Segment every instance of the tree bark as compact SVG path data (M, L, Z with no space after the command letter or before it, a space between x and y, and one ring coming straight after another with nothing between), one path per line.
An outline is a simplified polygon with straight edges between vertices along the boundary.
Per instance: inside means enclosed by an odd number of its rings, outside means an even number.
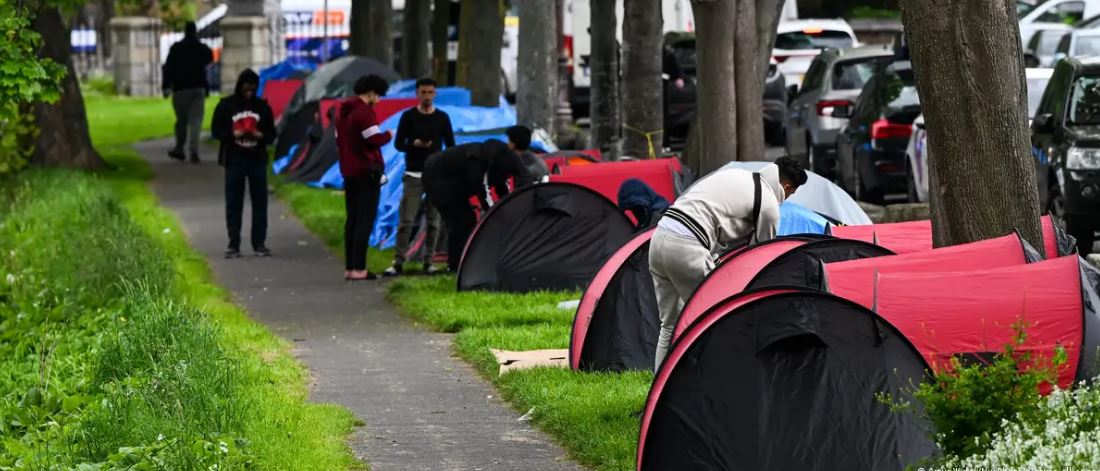
M429 40L431 20L431 0L407 0L405 6L403 28L402 53L402 71L406 77L420 78L426 76L430 72L429 53Z
M365 57L369 55L369 48L371 24L370 18L371 2L374 0L351 0L349 23L349 44L348 53L352 55Z
M60 84L61 94L60 100L52 104L36 103L33 108L36 123L39 133L31 163L37 165L67 167L85 169L97 169L105 167L105 162L93 147L90 137L86 112L81 91L72 62L69 29L64 25L59 9L55 7L43 9L34 20L33 28L43 39L40 55L64 66L67 72Z
M660 149L663 136L663 90L661 77L663 29L662 2L650 0L624 0L623 39L623 131L625 136L623 150L624 155L643 158L654 158Z
M595 1L591 4L591 54L589 63L591 72L590 113L592 140L593 145L601 151L607 160L617 160L619 156L621 124L620 119L619 83L620 75L618 42L616 38L617 18L615 2Z
M447 56L448 46L448 29L450 17L451 0L434 0L432 16L431 33L432 50L431 69L432 76L437 83L443 85L448 85L448 60Z
M504 9L500 0L463 0L461 7L461 18L459 48L456 76L456 83L471 90L471 105L497 107L501 93L501 49L503 45L504 21Z
M529 127L544 129L555 135L555 115L557 99L557 50L555 1L524 1L519 4L519 35L517 72L518 77L516 102L518 123Z
M366 57L374 59L390 67L394 67L392 26L393 18L392 0L370 0L369 22L370 28L367 34L368 40Z
M938 247L953 245L1002 236L1018 229L1025 239L1037 248L1042 246L1039 198L1029 139L1025 73L1014 1L1004 0L944 0L940 1L904 0L902 6L904 27L909 36L910 52L929 137L930 153L930 197L933 202L934 245Z

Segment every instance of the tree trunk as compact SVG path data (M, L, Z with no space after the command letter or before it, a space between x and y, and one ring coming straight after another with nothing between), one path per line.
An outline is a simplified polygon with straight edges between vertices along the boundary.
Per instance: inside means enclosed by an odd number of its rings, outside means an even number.
M407 0L405 6L403 26L402 55L402 71L406 77L420 78L426 76L430 70L428 45L431 21L431 0Z
M431 63L432 67L431 72L434 79L439 85L448 85L448 59L447 55L448 47L448 29L450 17L451 0L434 0L431 29L432 54Z
M1026 240L1036 247L1042 247L1039 200L1027 126L1027 93L1019 30L1014 2L1003 0L947 0L941 1L903 0L903 24L909 36L910 52L929 137L930 153L930 197L933 202L934 245L941 247L1002 236L1018 229Z
M614 2L593 1L591 5L591 54L589 63L591 72L590 113L592 140L593 145L603 153L606 160L617 160L619 154L621 125L620 120L619 81L619 58L618 43L616 38L617 20Z
M517 98L516 102L518 123L529 127L545 129L553 135L555 130L555 115L557 100L557 67L558 57L557 50L555 1L527 1L519 4L519 35L517 72L518 77Z
M352 55L365 57L369 55L369 48L371 24L370 18L371 2L374 0L351 0L349 23L349 44L348 53Z
M367 34L368 39L366 56L376 60L390 67L394 67L393 50L393 40L392 27L393 17L392 0L370 0L369 22L370 28Z
M72 62L69 31L62 21L60 11L56 7L42 9L34 21L33 28L43 38L40 55L66 67L67 73L60 83L61 93L60 100L53 104L35 103L34 108L35 120L39 133L31 163L36 165L94 169L104 168L105 163L93 147L90 137L86 112L81 91Z
M461 19L458 60L456 74L457 85L468 88L471 92L471 104L475 106L485 106L494 107L498 105L501 92L501 49L503 45L504 21L503 5L500 0L463 0L461 7Z
M623 39L623 129L624 137L623 155L642 158L654 158L660 150L663 137L663 89L661 77L663 31L662 2L650 0L624 0Z

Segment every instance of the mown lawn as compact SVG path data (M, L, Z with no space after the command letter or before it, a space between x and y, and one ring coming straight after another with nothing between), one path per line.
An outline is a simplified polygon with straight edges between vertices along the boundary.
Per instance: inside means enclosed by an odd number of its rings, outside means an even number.
M505 399L520 413L531 412L532 422L551 435L580 463L599 470L633 469L640 415L653 376L650 372L615 374L578 373L565 369L542 368L516 371L500 376L490 348L514 351L567 348L574 311L557 309L560 301L579 299L580 292L558 292L523 294L483 293L458 293L454 276L401 278L388 284L388 298L408 316L439 331L456 333L453 346L457 354L475 366L479 373L495 384ZM342 251L343 202L330 191L314 189L300 185L284 184L277 189L296 214L334 250ZM387 252L372 259L371 268L388 266L389 256Z
M204 259L190 248L176 219L158 204L143 179L150 174L148 167L126 144L171 133L172 119L168 100L139 100L92 96L86 101L94 143L114 169L98 175L52 170L29 170L0 183L0 358L0 468L37 469L225 469L362 469L344 443L356 420L345 408L307 403L307 371L289 355L289 345L248 318L213 281Z

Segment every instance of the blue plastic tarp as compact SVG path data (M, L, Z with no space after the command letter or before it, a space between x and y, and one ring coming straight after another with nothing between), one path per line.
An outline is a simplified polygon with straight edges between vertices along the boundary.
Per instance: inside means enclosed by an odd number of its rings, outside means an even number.
M299 73L309 73L315 70L318 66L318 62L314 59L302 57L291 57L269 67L261 69L259 73L260 81L258 87L258 95L262 97L265 83L268 80L289 78Z
M461 87L437 87L436 92L436 97L434 101L437 106L455 106L466 107L470 106L471 100L471 95L469 90ZM412 81L412 87L405 87L403 84L410 81L400 81L391 86L385 98L416 98L415 81ZM502 104L507 102L501 96Z
M777 235L782 236L800 234L825 234L829 222L821 215L800 205L789 201L786 201L780 205L780 220Z

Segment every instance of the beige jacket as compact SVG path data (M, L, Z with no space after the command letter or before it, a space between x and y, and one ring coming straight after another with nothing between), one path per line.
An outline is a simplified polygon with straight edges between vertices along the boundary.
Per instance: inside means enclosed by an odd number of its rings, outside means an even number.
M759 216L754 226L752 222L754 201L754 189L753 172L740 169L727 169L714 172L694 184L673 203L665 215L682 223L689 228L711 253L719 253L734 243L751 238L753 243L771 240L776 236L780 215L779 206L786 197L779 180L778 167L772 163L761 169L761 194Z

